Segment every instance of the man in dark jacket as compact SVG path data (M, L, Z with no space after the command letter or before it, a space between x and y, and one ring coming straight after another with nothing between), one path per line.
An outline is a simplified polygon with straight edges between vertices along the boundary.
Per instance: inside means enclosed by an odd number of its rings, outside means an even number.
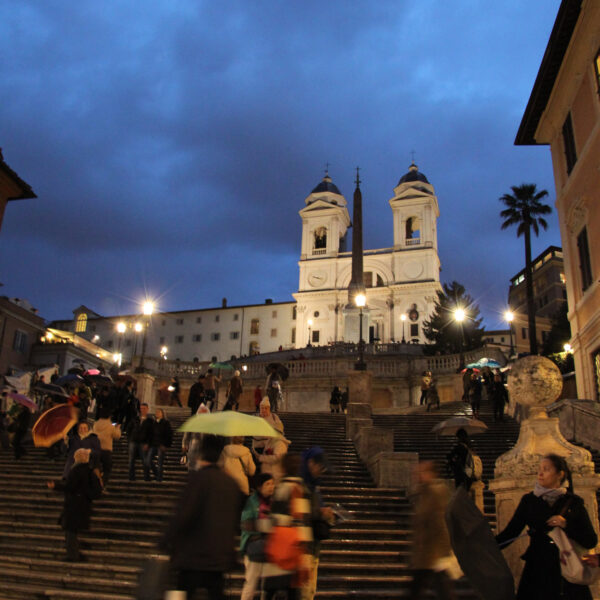
M59 521L65 531L66 561L71 562L86 560L79 550L78 531L89 529L92 510L92 501L100 496L102 491L101 483L95 472L90 468L89 461L91 449L79 448L74 454L74 465L70 470L65 480L47 481L48 488L65 492L64 508Z
M190 387L188 399L188 406L190 409L191 415L195 415L198 409L204 398L204 387L203 383L204 375L200 375L195 383Z
M173 436L172 429L164 411L162 408L157 408L155 414L155 419L153 425L153 431L151 447L146 459L154 475L157 482L162 482L163 476L163 467L167 449L171 447Z
M181 496L173 518L161 542L161 548L170 554L173 567L178 570L178 589L186 591L189 599L197 588L206 588L210 600L224 600L224 573L235 565L235 544L236 526L239 519L239 489L235 481L215 465L224 446L223 439L206 434L203 438L198 470L190 473L188 483Z
M145 403L140 404L140 415L132 419L127 429L129 457L129 480L134 481L136 476L135 473L135 464L137 457L142 461L144 477L144 481L150 481L150 465L148 461L148 453L152 444L153 434L153 419L149 414L149 406Z

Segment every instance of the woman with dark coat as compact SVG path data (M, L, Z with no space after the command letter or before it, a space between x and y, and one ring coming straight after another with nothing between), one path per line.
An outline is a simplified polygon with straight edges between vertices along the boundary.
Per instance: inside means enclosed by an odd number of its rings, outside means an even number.
M65 531L66 561L73 562L86 560L79 550L78 532L89 529L92 510L92 501L101 496L102 488L100 480L89 464L90 449L80 448L74 454L74 464L65 480L47 481L48 488L58 491L63 491L65 495L63 511L60 518L60 523Z
M163 478L163 467L167 449L172 446L173 435L172 428L166 417L165 411L160 408L156 408L155 419L153 423L152 440L151 446L148 450L149 454L147 458L147 462L151 469L155 477L156 481L161 482ZM154 460L156 457L156 465Z
M565 459L555 454L548 454L540 463L536 484L533 491L523 496L511 520L503 531L495 537L501 547L507 545L520 535L527 525L531 543L523 556L525 565L517 593L517 600L593 600L588 586L571 584L561 576L560 558L558 548L547 534L555 527L561 527L570 539L585 548L593 548L597 543L597 537L586 510L582 499L568 490L565 483L570 474Z

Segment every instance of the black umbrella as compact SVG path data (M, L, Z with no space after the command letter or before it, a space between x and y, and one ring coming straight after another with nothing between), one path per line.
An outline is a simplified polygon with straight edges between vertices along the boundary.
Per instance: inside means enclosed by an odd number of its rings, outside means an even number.
M62 396L68 398L69 396L61 386L55 384L47 383L38 383L33 389L38 392L48 395L53 395Z
M447 507L446 514L446 521L452 547L461 568L473 587L481 596L485 600L515 600L513 576L499 547L488 523L484 516L479 510L464 487L460 486L453 495Z
M275 362L273 363L269 363L266 368L267 374L274 370L283 382L289 377L289 369L281 363Z
M93 375L84 375L85 380L90 383L95 383L99 385L109 385L114 383L113 379L110 376L101 374L95 374Z
M61 377L55 381L55 384L59 386L70 385L76 385L84 383L84 379L78 374L68 374Z

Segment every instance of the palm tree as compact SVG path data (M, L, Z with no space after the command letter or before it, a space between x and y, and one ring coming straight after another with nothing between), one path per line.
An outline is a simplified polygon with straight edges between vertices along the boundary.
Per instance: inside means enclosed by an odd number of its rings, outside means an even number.
M547 222L541 215L551 214L551 207L542 203L541 199L549 195L546 190L538 191L535 184L523 184L519 186L511 186L513 194L504 194L499 200L505 204L507 208L501 211L500 216L505 219L500 228L505 229L513 225L518 225L517 236L524 235L525 243L525 273L530 351L532 355L538 354L532 274L531 241L531 229L538 237L540 225L547 230Z

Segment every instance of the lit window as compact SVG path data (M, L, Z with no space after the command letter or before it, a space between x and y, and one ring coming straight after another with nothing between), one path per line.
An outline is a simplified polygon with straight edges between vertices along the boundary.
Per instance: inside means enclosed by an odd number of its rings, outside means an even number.
M594 62L594 65L596 80L598 94L600 95L600 49L596 55Z
M76 325L76 327L75 331L78 332L85 332L87 328L87 315L86 313L82 313L77 316Z

